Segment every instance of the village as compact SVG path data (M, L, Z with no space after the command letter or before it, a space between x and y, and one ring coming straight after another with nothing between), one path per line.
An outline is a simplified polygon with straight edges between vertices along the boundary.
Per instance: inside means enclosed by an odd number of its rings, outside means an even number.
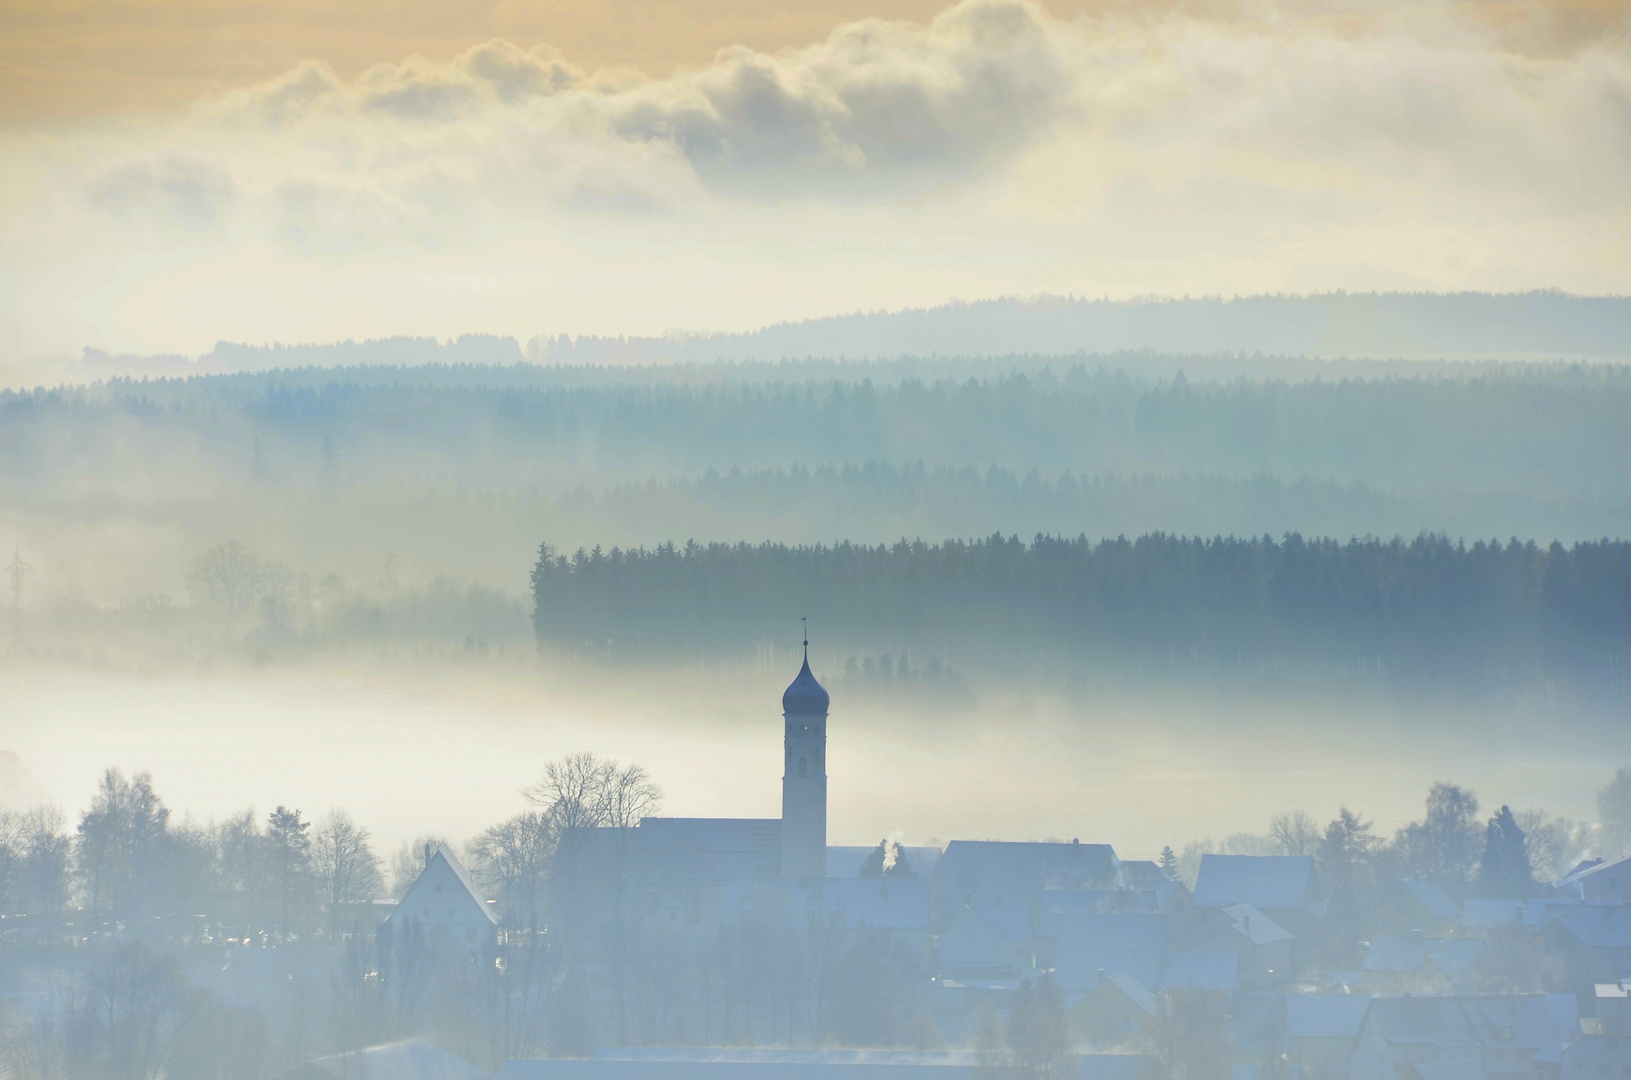
M1125 859L1101 842L952 841L942 846L831 846L826 843L828 696L806 664L785 694L782 819L629 818L624 824L569 826L558 839L547 900L548 924L521 920L485 896L451 845L424 850L424 869L400 899L351 906L344 953L362 964L382 1010L409 1009L451 986L484 1010L549 1027L548 1051L474 1063L424 1035L315 1058L301 1076L387 1080L601 1080L730 1077L949 1080L963 1076L1079 1077L1085 1080L1228 1077L1232 1080L1536 1080L1631 1075L1631 858L1584 860L1556 882L1536 883L1525 897L1457 896L1428 876L1381 882L1363 913L1342 883L1323 880L1314 855L1203 855L1191 889L1159 862ZM300 982L328 979L312 948L243 939L205 983L242 1002L298 995Z

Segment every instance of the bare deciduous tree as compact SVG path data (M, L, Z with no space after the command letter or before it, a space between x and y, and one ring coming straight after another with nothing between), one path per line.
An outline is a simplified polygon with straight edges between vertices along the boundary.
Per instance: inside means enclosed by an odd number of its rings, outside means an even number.
M1317 854L1323 835L1322 831L1312 817L1304 811L1299 810L1276 815L1270 822L1270 836L1278 846L1278 854L1292 856L1309 856Z
M194 557L189 572L189 581L197 600L232 611L242 610L254 604L259 596L266 569L260 559L246 550L238 540L228 540Z
M488 895L499 900L506 924L516 928L532 926L542 913L549 873L559 834L552 818L543 812L529 810L484 831L471 846L473 868L478 880Z
M1223 1004L1208 992L1168 990L1158 994L1156 1011L1144 1024L1144 1035L1154 1059L1146 1071L1145 1080L1226 1080L1232 1074L1233 1042L1226 1026L1227 1017Z
M372 900L383 888L380 860L371 847L368 830L356 824L343 809L334 809L317 824L311 843L311 867L326 921L331 931L340 929L339 917L345 906Z

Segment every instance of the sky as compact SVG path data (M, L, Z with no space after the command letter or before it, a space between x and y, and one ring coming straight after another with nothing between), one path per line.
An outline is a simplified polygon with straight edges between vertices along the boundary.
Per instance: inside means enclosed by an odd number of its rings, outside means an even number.
M1078 5L972 0L947 8L917 0L678 4L521 0L483 2L11 0L0 12L0 361L80 351L200 354L222 339L259 343L484 332L516 335L741 330L785 319L1044 292L1115 297L1378 289L1631 291L1631 4L1591 0L1212 2Z

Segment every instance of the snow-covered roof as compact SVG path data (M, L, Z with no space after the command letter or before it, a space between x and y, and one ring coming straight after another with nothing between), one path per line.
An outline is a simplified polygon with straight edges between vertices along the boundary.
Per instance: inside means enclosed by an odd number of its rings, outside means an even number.
M1470 974L1486 948L1486 940L1481 938L1402 938L1378 937L1371 940L1362 969L1369 972L1409 973L1419 971L1430 963L1451 980L1459 980Z
M1382 1037L1392 1045L1429 1045L1441 1048L1466 1048L1523 1050L1532 1053L1555 1048L1570 1039L1578 1029L1578 1009L1573 994L1462 994L1458 995L1409 995L1372 997L1366 1023L1375 1022Z
M1319 994L1288 994L1286 998L1286 1034L1288 1038L1318 1038L1351 1039L1357 1034L1370 1000L1369 995Z
M1241 904L1249 904L1263 910L1302 908L1316 900L1314 859L1309 856L1246 856L1205 854L1202 858L1194 896L1195 907L1224 908Z
M450 876L457 889L462 892L489 923L497 924L496 916L467 870L449 845L443 844L432 854L425 867L404 895L389 920L394 920L400 912L405 917L411 917L427 903L426 894L430 888L438 888ZM445 902L445 898L429 903L437 909Z
M1124 878L1129 888L1145 887L1152 888L1170 883L1174 881L1161 869L1159 864L1151 860L1122 860L1121 865Z
M1223 913L1230 921L1232 929L1254 945L1264 945L1292 939L1293 935L1267 916L1256 906L1248 904L1237 904L1223 909Z
M1047 890L1113 889L1124 884L1113 848L1106 844L1016 843L993 841L951 841L939 861L932 877L931 894L949 899L1040 898Z
M1587 860L1578 865L1567 875L1556 883L1560 890L1569 885L1585 880L1614 875L1622 871L1631 870L1631 855L1613 860Z
M1461 914L1455 903L1435 881L1428 877L1414 877L1403 879L1399 884L1424 907L1432 918L1448 920L1460 920Z
M1631 905L1584 905L1564 906L1549 910L1550 922L1560 924L1582 944L1590 948L1631 949Z
M1156 1009L1156 1000L1152 991L1137 979L1125 972L1114 972L1105 974L1103 982L1113 986L1136 1005L1139 1009L1148 1015L1153 1015Z
M667 885L720 883L758 879L779 878L781 867L781 819L646 817L633 832L633 846L638 858L633 868L636 878ZM608 835L614 830L593 830Z

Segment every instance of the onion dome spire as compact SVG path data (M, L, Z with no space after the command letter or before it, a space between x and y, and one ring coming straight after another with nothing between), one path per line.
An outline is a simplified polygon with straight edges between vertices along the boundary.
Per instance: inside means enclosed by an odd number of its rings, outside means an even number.
M811 672L808 660L807 617L800 617L806 628L803 642L804 654L801 670L783 694L783 708L785 714L818 715L827 713L831 698Z

